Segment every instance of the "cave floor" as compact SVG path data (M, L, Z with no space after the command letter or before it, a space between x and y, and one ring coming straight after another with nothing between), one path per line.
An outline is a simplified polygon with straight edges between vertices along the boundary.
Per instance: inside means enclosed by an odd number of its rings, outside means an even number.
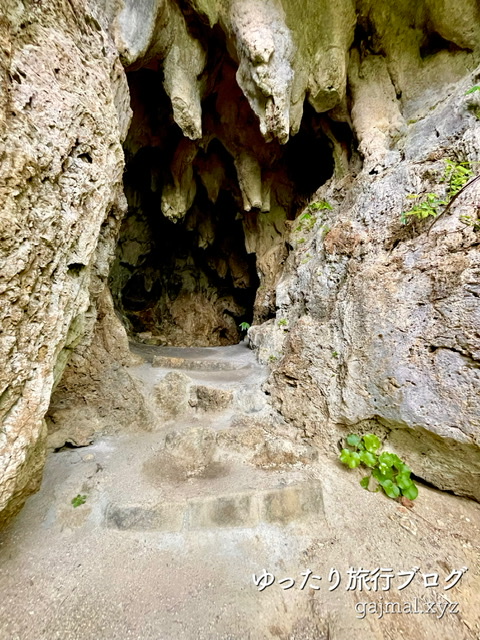
M243 346L187 350L140 346L131 348L142 360L130 369L151 401L168 374L181 373L172 406L161 407L163 417L151 431L103 435L87 448L62 450L49 455L40 492L31 497L15 521L0 536L0 637L11 640L216 639L392 640L419 638L438 640L477 640L480 636L480 504L423 486L412 510L381 495L364 491L358 486L359 474L341 469L334 456L318 457L310 447L285 441L260 389L268 372L257 364L251 351ZM370 583L350 582L351 568L370 571ZM456 587L444 589L450 572L467 568ZM438 586L425 587L423 574L438 574ZM180 398L184 375L189 381L188 395ZM379 567L381 576L376 591L372 574ZM85 495L85 502L73 508L72 498ZM398 589L418 567L408 588ZM386 575L393 575L389 590Z

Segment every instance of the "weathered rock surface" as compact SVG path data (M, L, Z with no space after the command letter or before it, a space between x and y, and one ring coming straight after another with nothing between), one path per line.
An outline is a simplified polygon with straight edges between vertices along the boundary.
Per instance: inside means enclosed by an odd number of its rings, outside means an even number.
M278 316L287 318L289 331L284 334L283 347L278 346L278 330L272 322L249 332L262 353L282 350L282 358L275 362L270 387L277 407L290 422L333 452L338 437L346 432L375 430L388 436L389 444L410 460L415 473L438 487L480 499L480 458L479 333L480 306L477 292L480 257L477 226L467 223L477 217L479 192L477 183L467 190L431 229L431 219L400 224L401 213L412 206L407 195L431 192L445 195L445 159L476 163L479 159L480 124L469 111L465 92L473 81L467 80L438 97L438 106L420 121L409 125L400 144L404 158L391 158L369 174L364 171L356 179L330 183L318 196L332 204L333 210L320 212L306 242L289 257L283 279L277 290ZM365 136L362 143L375 154L377 136ZM390 111L391 97L387 97L386 115ZM292 232L292 245L299 232ZM370 84L370 74L363 79Z
M126 204L122 189L123 155L121 144L129 123L128 90L117 52L110 40L80 3L54 2L47 7L38 3L27 7L15 2L3 3L0 13L1 124L0 143L0 230L1 358L0 387L0 413L2 424L0 439L0 520L4 520L19 509L28 495L39 485L46 431L44 421L54 384L60 378L70 352L93 328L95 320L95 300L103 289L109 268L118 228Z
M155 411L153 404L145 397L139 384L129 373L128 367L143 361L130 352L125 330L115 313L109 291L106 287L97 301L96 321L92 339L87 333L86 340L75 349L67 364L61 380L53 392L47 417L48 430L47 445L48 449L58 449L67 444L75 446L86 446L101 434L117 434L121 432L148 431L153 428Z

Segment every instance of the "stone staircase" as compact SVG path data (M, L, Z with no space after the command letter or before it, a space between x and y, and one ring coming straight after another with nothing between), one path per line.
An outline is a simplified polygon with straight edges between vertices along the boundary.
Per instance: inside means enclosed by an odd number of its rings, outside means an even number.
M41 492L31 497L8 531L0 534L0 637L21 640L159 640L313 640L382 640L413 637L476 640L480 637L478 568L480 529L479 504L423 487L413 510L378 494L360 488L358 473L340 468L334 454L320 457L273 413L261 389L268 373L244 345L219 349L166 350L160 347L134 346L140 361L131 370L158 420L148 429L99 436L91 446L61 449L48 457ZM443 578L454 568L470 567L464 583L452 596L461 603L462 616L390 616L389 620L358 616L358 600L382 599L384 594L347 590L348 567L392 567L396 573L418 566L425 571L440 571ZM417 580L405 597L409 600L426 598L422 579ZM328 578L334 568L343 576L339 588L331 591ZM403 592L393 590L384 597L401 600ZM439 538L448 555L438 552ZM71 499L82 496L76 508Z
M305 445L295 446L278 432L281 426L271 412L261 388L268 371L256 362L253 352L243 344L232 347L195 349L134 345L131 350L145 361L130 370L138 378L159 419L154 432L121 437L115 441L115 449L99 462L107 475L113 474L107 490L103 492L103 526L119 530L174 532L221 528L250 528L265 524L287 525L295 521L321 520L323 516L321 486L306 476L303 464L315 458L315 451ZM124 455L134 447L135 454Z

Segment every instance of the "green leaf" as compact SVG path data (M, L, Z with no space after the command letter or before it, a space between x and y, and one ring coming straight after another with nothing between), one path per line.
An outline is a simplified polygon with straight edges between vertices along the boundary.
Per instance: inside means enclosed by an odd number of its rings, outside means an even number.
M387 452L382 452L379 457L379 463L386 466L391 467L400 459L394 454Z
M375 453L379 449L381 445L381 441L376 435L372 434L367 434L363 436L363 441L366 449L370 452Z
M314 211L323 210L333 210L333 207L326 201L320 201L318 202L314 202L309 205L309 208Z
M396 482L398 485L402 490L402 492L410 487L413 483L413 482L410 478L410 474L404 475L405 474L400 474L395 478Z
M360 458L363 463L367 466L372 468L376 466L377 462L377 456L369 451L362 451L360 454Z
M398 486L393 482L390 480L386 480L380 483L387 496L391 498L395 498L399 496L400 494L400 490Z
M397 456L395 454L391 454L395 456L395 461L394 459L393 466L400 472L409 472L411 471L409 467Z
M355 468L359 466L360 462L360 458L359 454L348 449L342 449L340 456L340 461L344 464L351 468Z
M370 479L370 476L366 476L360 480L360 484L363 488L368 490L369 483Z
M412 480L410 486L405 489L402 489L402 493L407 499L412 500L412 501L416 499L418 495L418 489L416 485L415 485L413 481Z
M372 472L373 477L381 484L387 480L393 480L393 472L391 468L385 467L382 469L380 465L380 467L374 468Z
M74 508L78 507L82 505L86 502L87 496L78 494L75 498L72 499L71 504L72 504Z
M472 87L467 91L466 90L465 95L468 95L478 91L480 91L480 86L476 85Z
M361 437L355 434L349 434L346 439L347 444L350 446L357 448L361 441Z
M391 467L384 464L379 464L378 467L379 471L383 477L393 480L394 476L394 471Z

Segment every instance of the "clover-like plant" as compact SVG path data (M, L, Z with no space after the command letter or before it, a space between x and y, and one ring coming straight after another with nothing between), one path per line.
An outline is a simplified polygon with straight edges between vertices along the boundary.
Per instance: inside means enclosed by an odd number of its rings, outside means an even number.
M239 328L243 331L247 331L250 327L251 325L247 322L242 322L239 324Z
M364 477L360 482L361 486L368 490L377 491L381 488L387 496L394 499L403 496L409 500L414 500L418 495L418 489L411 477L411 470L396 454L384 451L380 453L381 441L375 434L368 434L361 436L354 434L349 434L346 439L346 446L342 449L339 457L341 462L352 469L362 465L372 470L371 474ZM375 488L369 488L373 477Z

